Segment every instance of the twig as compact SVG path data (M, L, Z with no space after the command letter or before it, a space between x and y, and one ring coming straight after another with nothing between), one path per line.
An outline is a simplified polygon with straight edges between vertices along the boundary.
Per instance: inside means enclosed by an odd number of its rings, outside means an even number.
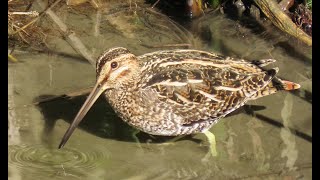
M158 0L150 7L153 8L158 4L160 0Z
M21 31L22 30L23 30L28 27L28 26L32 24L42 17L44 15L43 11L42 13L39 14L41 15L37 15L39 16L35 18L25 25L16 31L12 33L12 35ZM51 7L46 10L50 10L50 8L52 8L58 4L61 0L58 0L54 2L51 6ZM41 5L41 7L45 9L45 6L43 2L41 2L41 0L36 1Z
M9 54L8 55L9 60L11 60L13 62L18 62L18 61L13 55Z
M92 91L93 87L93 86L88 88L82 89L77 91L64 94L60 95L55 95L48 97L44 98L40 98L29 104L27 104L20 106L12 106L8 107L8 111L9 110L20 108L23 108L38 105L43 103L47 103L53 101L61 99L67 99L76 97L81 96L88 94Z
M98 9L96 13L96 16L94 28L94 36L97 37L100 35L100 31L99 29L101 22L102 14L100 9Z
M26 24L22 27L10 34L11 35L13 35L20 32L20 31L24 31L25 33L24 29L25 29L29 26L34 23L39 19L41 15L37 17L32 20L28 23Z
M92 55L89 51L84 45L81 40L77 37L75 33L70 30L69 29L63 21L51 10L52 8L53 7L61 1L62 0L58 0L54 3L53 3L51 7L44 11L46 12L43 13L47 14L60 29L61 33L66 37L66 40L74 50L80 54L86 59L90 62L89 63L95 67L96 62ZM45 8L45 4L40 0L37 0L37 3L43 8Z
M36 105L43 103L46 103L52 101L62 98L73 98L79 96L85 95L90 93L93 88L94 87L90 87L88 88L82 89L77 91L64 94L60 95L57 95L46 98L44 98L40 100L36 101L31 104Z
M29 12L8 12L9 15L29 15L35 17L39 16L39 13L36 11L33 11Z
M254 1L260 8L263 12L272 22L275 25L283 31L286 32L291 35L307 44L308 46L312 46L312 40L310 36L308 35L302 30L295 25L292 21L281 9L277 3L273 0L254 0Z

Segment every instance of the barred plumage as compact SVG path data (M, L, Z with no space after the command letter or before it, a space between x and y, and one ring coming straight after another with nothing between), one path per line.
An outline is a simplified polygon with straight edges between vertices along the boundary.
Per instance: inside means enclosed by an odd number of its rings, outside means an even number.
M278 71L278 67L268 70L263 70L262 67L276 61L272 59L265 59L251 62L241 59L237 59L198 50L175 50L159 51L138 56L136 56L128 50L124 48L114 48L104 52L97 61L97 82L93 90L66 133L59 147L63 146L71 135L73 131L97 98L103 93L117 114L127 123L149 134L172 136L202 132L208 129L220 119L243 105L248 101L272 94L280 90L290 90L297 89L301 86L289 81L285 81L280 79L275 76Z

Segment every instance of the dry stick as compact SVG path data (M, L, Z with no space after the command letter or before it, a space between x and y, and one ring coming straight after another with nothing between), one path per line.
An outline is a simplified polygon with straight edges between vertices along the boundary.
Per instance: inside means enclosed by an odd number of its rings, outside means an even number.
M160 0L157 0L152 6L151 8L153 8L158 4Z
M94 30L94 36L97 37L100 35L100 29L99 29L101 21L102 15L101 11L99 8L96 13L96 16Z
M75 33L68 29L68 28L62 21L51 9L52 7L61 1L62 0L57 0L52 6L45 11L45 12L53 21L56 25L60 28L61 32L66 39L66 40L74 50L80 54L86 59L90 62L90 64L94 66L95 68L96 63L94 58L93 58L91 53L89 51L84 45L81 41L76 35ZM42 8L46 8L45 7L44 3L40 0L37 0L37 2Z
M263 12L272 22L275 25L283 31L286 32L291 35L307 44L308 46L312 46L312 41L311 37L304 32L304 31L297 27L295 23L293 23L291 19L282 11L277 3L273 0L254 0L254 1L260 8Z
M23 29L25 29L29 26L34 23L38 20L40 16L36 17L38 18L35 18L28 23L26 24L22 27L21 28L17 26L18 30L17 30L10 34L11 35L13 35L20 32L20 31L24 31L25 33L27 32ZM15 26L17 25L12 24Z
M44 15L43 11L42 13L28 23L22 27L20 28L16 31L12 33L12 35L19 32L23 30L25 33L24 29L28 27L30 25L34 23L41 17ZM52 4L50 8L48 8L48 9L52 8L58 4L61 0L58 0ZM44 10L45 8L45 6L43 2L41 2L38 0L38 4L39 2L42 3L41 6Z
M8 15L28 15L36 17L40 14L39 13L35 11L31 11L27 12L8 12Z

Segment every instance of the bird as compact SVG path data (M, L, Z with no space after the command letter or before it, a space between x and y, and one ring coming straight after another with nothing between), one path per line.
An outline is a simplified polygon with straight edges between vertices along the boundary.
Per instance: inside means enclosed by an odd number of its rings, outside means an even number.
M190 49L161 50L137 56L124 47L116 47L107 50L100 55L96 62L96 84L64 135L59 145L59 149L65 145L73 132L100 95L104 95L106 99L118 116L129 125L139 130L152 135L169 136L177 136L208 132L211 127L224 117L242 106L249 101L273 94L282 90L288 91L299 89L300 85L296 83L278 78L276 75L279 70L278 68L265 69L266 66L277 61L273 59L263 59L251 61L200 50Z

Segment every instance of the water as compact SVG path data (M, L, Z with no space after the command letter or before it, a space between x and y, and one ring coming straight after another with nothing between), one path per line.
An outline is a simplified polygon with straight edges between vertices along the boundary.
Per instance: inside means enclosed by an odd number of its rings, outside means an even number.
M8 64L8 104L9 108L8 155L9 179L128 179L132 180L151 179L312 179L312 119L311 115L312 95L311 49L294 41L273 29L272 36L264 32L248 30L238 22L233 21L221 15L209 16L194 22L193 30L196 35L192 36L161 17L139 10L135 11L138 16L131 16L130 11L118 11L117 15L108 10L102 12L99 32L95 27L96 11L89 7L72 10L63 5L56 11L75 32L96 57L105 49L116 46L126 47L136 54L140 54L170 47L154 47L161 45L188 43L194 48L219 52L227 55L242 57L250 60L258 58L274 58L278 61L269 67L280 67L279 76L301 84L301 90L293 92L282 92L250 102L248 106L223 119L210 130L216 137L217 157L207 156L209 143L203 134L185 137L170 143L171 138L151 136L137 131L121 121L102 97L97 101L63 149L56 149L64 133L85 100L86 94L71 98L63 97L34 105L35 101L74 92L93 86L95 79L95 70L89 63L77 57L75 52L56 34L51 33L46 43L57 53L39 53L16 51L14 55L20 62ZM51 23L47 18L42 25L47 26Z

